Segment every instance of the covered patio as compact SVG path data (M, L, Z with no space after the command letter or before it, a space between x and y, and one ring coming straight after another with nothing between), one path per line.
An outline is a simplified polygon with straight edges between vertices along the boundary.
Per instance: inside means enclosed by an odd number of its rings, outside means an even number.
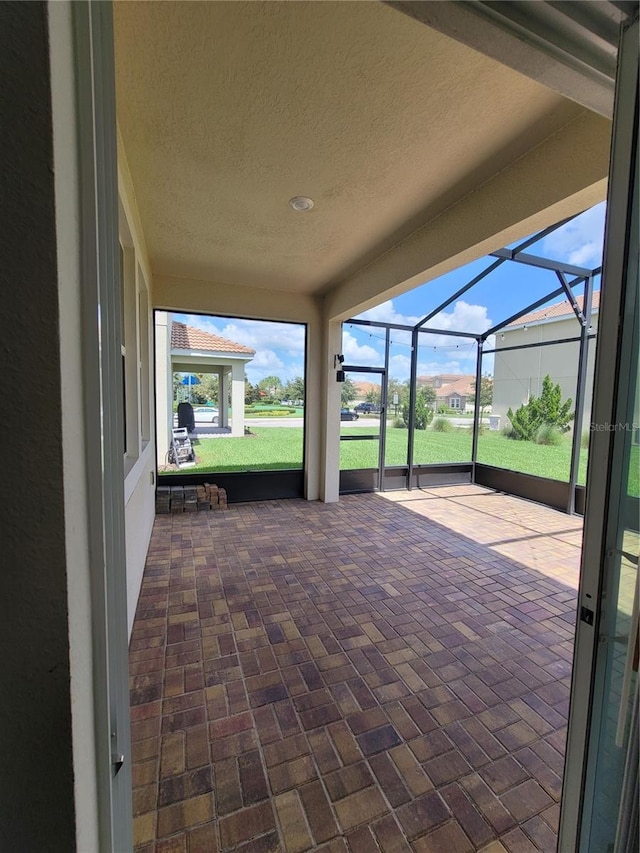
M555 849L567 716L582 520L472 484L403 492L344 496L339 506L299 500L236 504L226 512L156 518L130 646L135 843L137 851L252 850L309 851L547 851Z

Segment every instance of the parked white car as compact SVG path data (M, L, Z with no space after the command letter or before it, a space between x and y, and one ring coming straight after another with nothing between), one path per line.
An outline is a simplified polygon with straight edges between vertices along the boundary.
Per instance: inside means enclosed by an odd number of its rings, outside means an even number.
M194 407L194 418L196 423L218 423L218 409L213 407L202 406L200 407Z
M217 408L209 406L200 406L193 409L195 424L204 423L211 423L218 424L219 413ZM178 421L178 415L174 413L174 424L177 425Z

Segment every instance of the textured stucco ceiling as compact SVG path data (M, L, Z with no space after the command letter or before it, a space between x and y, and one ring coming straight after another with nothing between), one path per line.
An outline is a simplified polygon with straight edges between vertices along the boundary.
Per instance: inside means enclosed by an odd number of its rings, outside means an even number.
M384 5L365 2L119 2L114 5L118 117L154 273L307 293L321 292L368 263L412 231L442 212L584 112L579 106L526 77ZM294 213L286 202L294 195L309 195L317 204L311 213Z

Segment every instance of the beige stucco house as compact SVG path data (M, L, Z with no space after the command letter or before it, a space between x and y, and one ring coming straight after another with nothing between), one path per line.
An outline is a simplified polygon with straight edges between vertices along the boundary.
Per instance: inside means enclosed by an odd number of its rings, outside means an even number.
M523 316L500 331L496 336L496 348L494 368L494 390L492 414L500 417L503 426L509 407L515 410L534 396L539 396L545 375L549 375L553 382L560 385L563 400L570 398L575 402L578 370L580 324L569 301L565 300ZM584 392L584 411L583 430L587 430L590 419L593 389L595 354L595 337L590 339L587 363L587 376ZM597 334L600 300L600 290L593 293L590 336ZM499 352L506 348L528 344L529 348ZM553 341L568 341L539 347L530 345ZM577 297L576 301L581 312L583 308L582 297Z
M470 374L442 374L434 376L418 376L417 381L418 386L432 387L436 393L436 409L441 406L463 412L466 410L469 398L474 394L475 376Z

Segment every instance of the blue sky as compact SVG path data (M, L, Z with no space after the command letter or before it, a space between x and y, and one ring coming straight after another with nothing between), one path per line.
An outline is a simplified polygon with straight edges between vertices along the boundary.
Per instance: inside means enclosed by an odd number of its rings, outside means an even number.
M471 332L481 332L506 319L559 286L554 273L507 262L435 318L431 325L441 329ZM254 384L269 374L277 375L284 382L304 373L304 327L295 324L253 321L196 315L175 315L175 319L255 348L256 355L246 368L248 379ZM359 316L365 319L413 325L490 264L493 259L482 258L365 312ZM527 252L589 268L597 267L601 262L605 208L602 202L529 248ZM419 375L443 373L473 373L475 369L475 343L466 339L427 335L420 347L418 370ZM343 350L347 364L382 365L384 358L384 332L380 329L344 325ZM405 381L409 375L410 349L408 333L391 331L390 375ZM483 362L487 372L492 372L492 360L488 358Z

